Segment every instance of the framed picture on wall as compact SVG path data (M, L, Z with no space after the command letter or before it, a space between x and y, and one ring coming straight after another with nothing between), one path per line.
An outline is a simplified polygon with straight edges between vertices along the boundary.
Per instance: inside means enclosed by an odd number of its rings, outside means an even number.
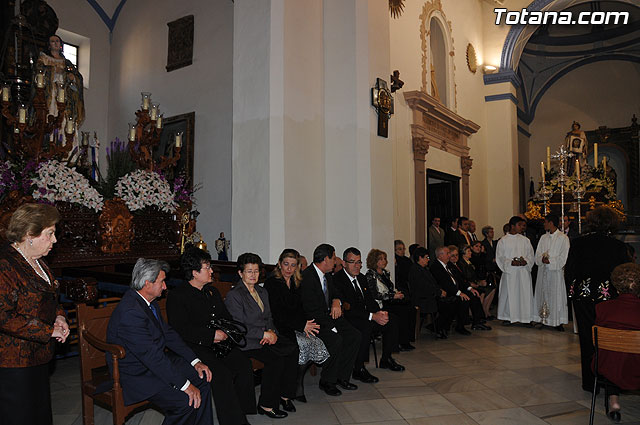
M163 130L158 148L154 153L154 158L157 162L161 156L169 157L174 155L175 137L177 133L182 132L182 144L180 154L180 158L175 167L171 170L166 170L164 173L168 180L172 181L177 175L182 174L188 179L188 186L192 189L194 173L193 171L194 157L194 135L195 111L170 117L164 119L163 126Z

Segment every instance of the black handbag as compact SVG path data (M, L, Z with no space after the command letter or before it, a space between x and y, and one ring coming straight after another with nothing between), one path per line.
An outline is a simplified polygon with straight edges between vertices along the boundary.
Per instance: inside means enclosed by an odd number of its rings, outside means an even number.
M226 334L227 334L228 338L220 342L211 344L211 348L218 358L225 358L234 347L245 347L247 343L246 338L247 328L243 323L233 320L217 317L214 312L207 327L211 329L220 330Z

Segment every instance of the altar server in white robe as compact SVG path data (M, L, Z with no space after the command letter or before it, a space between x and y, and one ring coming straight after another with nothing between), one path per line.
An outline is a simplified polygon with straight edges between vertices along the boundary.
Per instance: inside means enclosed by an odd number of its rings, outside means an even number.
M534 263L534 253L529 239L521 234L526 225L525 220L515 215L509 220L510 232L499 240L496 250L496 263L503 273L500 282L498 308L498 319L513 323L518 322L528 324L534 320L534 300L532 287L531 270Z
M547 233L541 237L537 247L535 260L538 267L535 296L535 321L544 325L556 327L558 331L564 331L562 324L568 324L568 312L566 291L564 275L564 268L567 258L570 245L569 237L558 229L559 217L551 213L545 218L544 227Z

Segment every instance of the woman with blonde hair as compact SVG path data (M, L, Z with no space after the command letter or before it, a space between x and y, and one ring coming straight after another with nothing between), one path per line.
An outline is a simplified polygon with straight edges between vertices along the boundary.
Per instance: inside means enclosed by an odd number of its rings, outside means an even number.
M285 249L280 255L275 270L266 280L264 286L268 292L273 320L278 332L293 341L297 341L299 349L296 401L306 402L303 383L304 375L311 363L323 363L330 355L321 339L316 336L319 326L314 320L307 320L302 305L298 291L302 278L300 268L300 254L295 249Z
M399 337L399 350L404 351L412 350L416 347L410 344L415 326L415 311L411 304L407 295L400 291L397 291L393 282L391 281L390 274L386 269L388 263L387 258L387 254L383 251L375 248L370 250L367 256L366 263L368 269L366 274L367 284L367 288L373 296L380 308L389 312L398 321Z
M48 254L56 242L55 227L60 217L56 208L50 205L30 203L20 206L11 217L6 232L8 242L0 246L0 423L8 425L20 425L31 424L46 425L52 423L52 416L49 379L49 363L53 358L56 341L63 343L70 333L64 312L58 302L58 284L43 258Z

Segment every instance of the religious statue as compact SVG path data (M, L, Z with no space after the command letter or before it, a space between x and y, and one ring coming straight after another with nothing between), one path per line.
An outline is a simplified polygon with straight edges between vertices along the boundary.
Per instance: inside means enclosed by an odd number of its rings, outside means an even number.
M230 241L226 240L225 237L224 232L221 232L219 238L215 241L215 245L218 256L218 260L223 261L228 261L228 252L230 248Z
M610 159L605 156L603 158L603 164L604 176L609 179L613 181L613 187L616 193L617 193L617 174L615 170L610 164Z
M66 106L65 115L65 123L68 117L72 117L78 130L84 120L85 116L83 93L83 78L79 71L70 61L66 59L62 53L62 41L60 37L54 34L49 37L49 44L48 53L41 52L39 57L37 67L44 69L45 77L45 81L46 99L50 115L57 115L56 94L56 84L63 84L65 93ZM64 128L64 122L62 128Z
M575 171L575 158L579 161L580 166L583 170L587 164L588 144L585 132L580 130L581 124L575 121L572 124L572 130L566 134L565 143L568 151L574 155L572 160L567 161L567 174L572 176Z

